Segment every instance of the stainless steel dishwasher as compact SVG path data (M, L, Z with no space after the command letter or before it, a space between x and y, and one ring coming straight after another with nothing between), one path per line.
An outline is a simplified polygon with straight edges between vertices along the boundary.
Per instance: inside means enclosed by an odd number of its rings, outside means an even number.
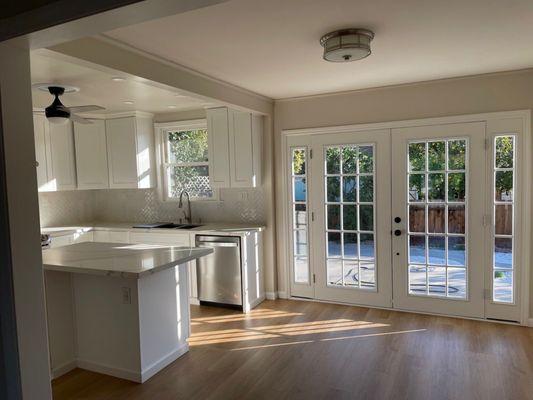
M242 284L240 242L240 237L227 236L197 235L195 241L197 247L207 247L215 249L213 253L199 259L197 261L198 293L200 304L213 303L242 307Z

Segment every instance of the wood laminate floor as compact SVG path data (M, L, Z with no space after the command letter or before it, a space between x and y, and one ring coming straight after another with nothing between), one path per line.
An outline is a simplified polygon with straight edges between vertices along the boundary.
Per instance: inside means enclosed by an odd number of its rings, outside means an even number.
M225 309L192 306L192 333L189 352L142 385L78 369L63 376L53 382L54 399L126 399L130 400L225 399L449 399L473 400L533 399L533 329L508 325L356 307L299 301L266 301L248 315Z

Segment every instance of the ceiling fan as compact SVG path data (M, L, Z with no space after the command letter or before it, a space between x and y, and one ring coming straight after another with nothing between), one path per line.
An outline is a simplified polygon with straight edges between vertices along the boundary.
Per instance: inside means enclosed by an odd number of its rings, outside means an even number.
M67 107L60 102L59 97L65 93L69 93L79 91L79 89L71 86L65 86L50 84L39 84L35 86L39 89L48 92L55 97L51 105L45 108L45 113L46 117L51 123L60 124L64 124L71 120L71 121L83 124L91 124L92 122L76 114L101 110L106 108L96 105L90 105Z

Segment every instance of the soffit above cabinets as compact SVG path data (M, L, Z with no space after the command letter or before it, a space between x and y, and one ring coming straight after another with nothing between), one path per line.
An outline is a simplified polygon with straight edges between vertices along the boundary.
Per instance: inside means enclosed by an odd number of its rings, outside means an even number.
M181 111L196 110L218 105L205 99L188 95L169 89L164 89L146 80L117 72L101 70L65 59L56 53L46 50L31 51L31 71L32 83L55 83L71 85L80 88L79 92L73 93L67 93L61 97L61 101L67 106L93 104L105 107L105 111L98 111L99 114L127 112L137 110L157 114L173 113ZM34 108L41 109L49 106L53 99L50 94L33 88L32 93ZM113 78L124 78L124 80L113 80ZM124 102L133 102L133 104L128 104Z
M438 1L416 0L329 0L233 0L218 5L107 32L106 36L144 51L213 77L275 99L399 84L533 67L533 53L531 49L533 0L492 1L480 0L458 0ZM347 27L363 27L375 32L371 55L366 59L341 65L324 61L319 40L325 33Z

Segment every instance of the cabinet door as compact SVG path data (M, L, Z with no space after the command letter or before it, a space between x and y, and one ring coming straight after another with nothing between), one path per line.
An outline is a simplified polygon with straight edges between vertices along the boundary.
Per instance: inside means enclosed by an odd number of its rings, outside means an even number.
M219 108L217 109L211 109L207 110L208 133L209 175L211 187L215 188L220 187L231 187L229 159L229 141L228 118L228 112L227 108Z
M109 188L138 188L137 163L136 126L135 117L128 117L106 120L107 149L109 172Z
M49 124L49 152L48 169L49 185L51 190L72 190L76 189L75 155L72 124L73 123L69 122L66 124Z
M252 115L249 113L231 110L229 112L229 145L230 177L231 187L254 187L254 182L253 148L252 139Z
M33 117L36 161L37 179L38 187L39 191L44 191L48 182L46 152L46 135L47 123L45 115L34 114Z
M109 187L109 180L107 158L107 153L105 123L103 120L92 120L93 124L82 124L74 123L75 146L76 154L76 166L78 186L79 189L101 189Z

